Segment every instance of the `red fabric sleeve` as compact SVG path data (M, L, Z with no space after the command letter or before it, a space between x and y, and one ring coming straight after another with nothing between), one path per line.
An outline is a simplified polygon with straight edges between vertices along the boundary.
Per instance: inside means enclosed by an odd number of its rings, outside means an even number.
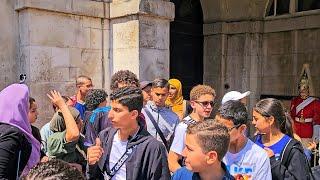
M313 118L314 124L318 124L316 125L320 124L320 100L316 100L314 103L314 117Z

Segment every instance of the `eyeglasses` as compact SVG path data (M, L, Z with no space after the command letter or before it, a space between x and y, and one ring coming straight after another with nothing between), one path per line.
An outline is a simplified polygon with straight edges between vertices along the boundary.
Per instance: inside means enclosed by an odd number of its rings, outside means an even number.
M214 106L216 102L212 101L201 101L203 102L199 101L194 101L204 107L206 107L210 104L212 108Z
M234 127L228 128L228 132L230 132L234 129L240 128L239 127L243 124L240 124L236 125L232 126Z

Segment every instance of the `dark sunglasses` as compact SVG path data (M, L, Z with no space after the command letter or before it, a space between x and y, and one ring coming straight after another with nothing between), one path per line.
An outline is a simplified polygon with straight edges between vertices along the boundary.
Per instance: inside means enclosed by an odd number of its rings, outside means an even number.
M214 106L216 102L212 101L201 101L203 102L199 101L194 101L197 103L203 106L204 107L206 107L210 104L212 108Z

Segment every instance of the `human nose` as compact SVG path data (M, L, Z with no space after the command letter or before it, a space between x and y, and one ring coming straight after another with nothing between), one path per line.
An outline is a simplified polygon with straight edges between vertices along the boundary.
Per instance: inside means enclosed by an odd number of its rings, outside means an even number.
M213 104L212 103L208 103L206 107L206 108L210 109L213 108Z
M186 157L187 151L186 153L187 149L185 147L182 152L182 156L185 157Z
M108 119L113 119L114 116L113 111L112 109L111 109L108 114Z

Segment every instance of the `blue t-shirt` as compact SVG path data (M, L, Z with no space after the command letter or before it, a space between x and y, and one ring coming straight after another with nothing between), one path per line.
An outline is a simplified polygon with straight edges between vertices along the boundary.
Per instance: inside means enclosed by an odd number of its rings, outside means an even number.
M173 175L171 179L172 180L201 180L199 173L196 173L189 170L185 167L181 167L183 168L178 169ZM234 177L230 174L226 168L225 164L222 162L221 161L221 166L225 171L226 172L222 180L234 180Z
M274 153L276 160L280 160L280 156L282 151L285 147L288 142L289 142L291 138L289 136L285 135L276 143L271 146L267 147L269 146L264 146L262 142L262 136L258 135L260 136L257 136L255 143L261 147L263 148L266 147L272 150Z
M84 118L84 114L86 110L86 107L84 103L83 104L78 102L75 102L77 103L73 106L80 112L80 116L83 121Z

